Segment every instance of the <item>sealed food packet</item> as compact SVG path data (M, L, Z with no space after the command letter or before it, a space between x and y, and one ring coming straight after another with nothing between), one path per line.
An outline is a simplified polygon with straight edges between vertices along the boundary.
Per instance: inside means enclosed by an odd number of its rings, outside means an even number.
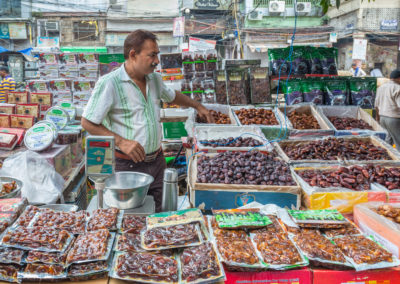
M106 260L110 254L112 250L113 240L114 242L115 233L110 233L107 229L102 229L93 232L89 232L78 236L67 256L67 264L89 262L101 260Z
M27 199L25 198L11 198L9 199L0 199L0 212L3 212L20 214L24 208L27 202Z
M336 229L321 229L322 233L327 237L330 238L334 238L340 236L346 236L361 235L362 233L353 223L349 222L345 227Z
M106 209L96 209L92 214L87 224L87 231L95 231L100 229L117 230L120 225L122 221L123 212L116 208L110 208Z
M126 233L140 234L141 230L146 227L146 216L140 216L128 214L123 215L122 225L120 231Z
M110 277L123 280L134 281L145 283L179 283L179 274L178 263L176 259L157 254L147 253L129 253L119 253L115 254L111 271L110 272Z
M19 265L11 264L6 264L0 263L0 279L1 281L12 282L20 282L20 280L18 278L18 273L20 270L21 269Z
M141 243L143 248L147 250L157 250L200 245L203 241L200 230L199 225L195 224L184 224L180 225L161 227L156 227L149 229L143 230L141 233Z
M229 209L227 210L213 210L213 215L214 213L219 228L223 228L227 229L232 228L251 228L264 227L270 225L272 223L268 216L261 214L258 209Z
M88 215L84 210L76 212L68 212L56 211L49 209L45 209L34 217L30 223L28 227L50 227L65 230L72 233L76 234L80 234L85 232L86 220Z
M196 208L189 209L177 211L163 212L154 214L147 216L146 220L147 228L150 229L154 227L178 225L181 224L187 224L197 222L204 222L203 216L200 210Z
M116 245L115 249L116 251L127 252L131 251L132 252L146 252L146 250L141 247L141 238L140 234L126 233L124 233L120 235L117 235L116 240Z
M185 248L182 252L180 256L181 273L181 277L182 283L197 283L207 281L212 281L221 280L225 277L223 268L219 260L213 244L209 242L206 242L199 246L195 247Z
M25 251L18 249L4 247L0 247L0 263L7 264L5 263L21 264Z
M72 281L84 281L98 279L106 277L108 273L109 269L109 261L95 261L97 262L93 262L78 264L72 264L68 269L68 278Z
M357 236L346 236L340 237L333 239L334 243L338 246L354 267L358 271L373 269L393 267L400 265L399 259L385 249L369 238L362 235Z
M65 265L68 251L64 252L65 253L49 252L45 252L33 250L29 250L27 257L25 258L25 262L30 263L54 264Z
M326 209L322 210L288 210L289 214L293 220L298 226L306 228L341 228L347 225L348 223L347 219L344 218L342 214L335 209L333 210Z
M67 275L65 270L63 266L62 265L44 264L40 264L37 263L33 264L27 264L23 271L18 273L18 278L19 278L25 281L31 280L33 281L37 280L46 281L66 278Z
M36 213L37 213L44 209L41 209L32 205L28 205L25 210L19 217L15 223L14 226L20 226L27 227L33 218L35 217Z
M329 240L321 234L319 230L315 229L300 229L292 238L297 245L301 250L308 258L310 262L313 266L319 266L328 268L333 269L347 269L352 268L352 266L345 257L340 249Z
M73 241L74 237L73 235L64 230L58 230L53 228L33 227L35 228L18 227L13 228L9 228L5 233L4 231L1 242L1 245L7 247L11 247L29 250L32 249L43 251L52 252L61 252L65 251L69 244Z

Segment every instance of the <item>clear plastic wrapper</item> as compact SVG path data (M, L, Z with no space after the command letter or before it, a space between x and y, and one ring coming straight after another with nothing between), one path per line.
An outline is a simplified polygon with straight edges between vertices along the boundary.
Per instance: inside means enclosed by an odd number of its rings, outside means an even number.
M214 245L210 242L206 242L199 246L196 247L184 248L180 256L181 274L181 279L182 283L193 283L208 282L212 281L221 280L224 278L224 270L218 258Z
M348 91L347 84L346 80L340 79L333 79L331 80L327 80L325 84L325 104L328 105L346 105L348 102Z
M182 61L183 69L185 73L185 74L189 72L193 72L194 70L194 56L193 52L182 52Z
M30 250L24 260L24 262L29 263L37 263L50 264L54 264L65 265L68 252L68 251L62 253L50 252L45 252L33 250Z
M134 281L145 283L179 283L179 272L178 263L176 259L157 254L145 253L116 253L114 257L112 268L110 273L110 277L123 280Z
M243 69L230 69L226 71L227 75L227 80L228 100L230 105L244 105L248 104L246 91L245 76L245 70Z
M97 279L106 277L108 273L109 269L109 261L98 261L96 262L92 262L80 264L72 264L68 269L68 278L72 281L84 281Z
M385 249L372 240L361 235L357 236L347 236L336 238L334 240L335 244L341 249L344 254L349 260L357 271L373 269L392 267L398 266L400 262L395 256L390 253Z
M147 216L146 219L147 228L162 227L176 225L187 224L197 222L204 222L203 214L201 213L200 209L196 208L191 208L189 209L157 213Z
M270 225L272 223L268 216L261 214L258 209L229 209L225 210L212 210L219 228L226 229L251 228L264 227Z
M5 264L16 264L20 265L22 262L25 251L18 249L4 247L0 247L0 263Z
M351 104L359 106L363 108L374 108L375 95L377 86L376 78L371 78L365 77L363 78L350 78L349 81Z
M220 70L215 72L216 75L215 82L216 102L219 104L227 104L227 92L226 75L225 70Z
M78 263L82 263L95 261L106 260L111 253L114 240L115 236L115 233L110 233L107 229L102 229L93 232L89 232L78 236L67 256L67 264Z
M14 226L20 226L27 227L36 214L37 213L41 211L41 209L35 206L31 205L28 205L25 210L20 216L15 223Z
M348 224L347 219L344 218L343 215L336 210L288 210L289 214L295 223L299 226L305 228L342 228Z
M127 252L136 252L140 253L142 252L146 252L146 250L142 248L141 243L141 238L140 234L130 233L123 233L125 234L117 235L116 240L116 244L115 249L116 251Z
M129 214L125 214L123 217L121 228L121 232L128 233L139 234L142 229L146 227L146 216L140 216Z
M201 72L205 71L205 55L203 51L196 51L194 54L194 68L196 72Z
M117 230L121 225L123 214L123 212L116 208L110 208L106 209L97 209L92 213L90 218L87 224L86 230L89 231L95 231L100 229Z
M287 84L282 84L281 86L285 99L287 105L291 105L298 104L303 102L303 95L301 87L301 80L296 79L292 79L287 82Z
M10 282L14 282L18 283L22 280L18 279L18 273L20 270L21 269L19 265L11 264L4 264L0 263L0 280L3 281Z
M203 75L205 75L201 72L199 73L195 73L195 76L193 80L192 81L192 99L193 99L199 102L202 102L202 97L204 93L204 86L203 82L204 80Z
M18 278L24 281L50 281L48 282L64 279L67 277L67 274L64 267L62 265L58 265L40 264L34 263L36 264L27 264L23 271L18 273Z
M349 222L345 227L336 229L321 229L322 233L327 237L329 238L333 238L341 236L348 236L361 235L362 233L353 223Z
M264 68L258 67L260 68L251 68L250 71L250 77L251 99L251 103L253 104L264 103L271 103L270 85L269 83L268 68Z
M303 94L303 101L308 103L312 103L316 105L322 105L324 101L324 93L323 86L324 88L324 83L322 80L318 79L307 79L301 81L301 87Z
M191 97L192 93L192 88L191 81L186 79L184 80L182 80L181 85L181 93L187 95L189 97Z
M204 88L204 90L202 102L205 103L211 104L216 103L215 90L214 81L212 80L204 80L203 84Z
M5 232L3 233L2 238L1 245L7 247L11 247L28 250L33 249L42 251L53 252L61 252L65 251L74 238L73 235L64 230L58 230L53 228L33 227L35 228L17 227L15 228L10 228Z
M207 50L206 52L205 69L207 71L212 71L217 70L217 51L214 49L210 50Z
M203 241L200 230L199 225L195 224L181 224L183 225L178 225L163 227L157 227L141 231L141 244L144 249L149 250L155 250L176 248L180 247L195 246L200 245Z

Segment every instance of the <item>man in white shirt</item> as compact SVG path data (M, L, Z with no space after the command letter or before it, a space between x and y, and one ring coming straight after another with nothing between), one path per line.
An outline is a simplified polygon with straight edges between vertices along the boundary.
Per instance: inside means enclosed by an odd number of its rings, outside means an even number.
M350 70L348 70L352 73L353 77L365 77L366 75L365 71L362 70L361 67L357 67L357 64L356 63L352 63L352 66Z
M136 30L128 35L124 43L124 52L125 62L120 68L100 78L96 85L82 116L82 126L92 135L114 136L116 145L116 171L138 171L152 175L155 181L150 185L149 194L155 198L157 213L161 210L163 174L166 165L161 146L162 134L160 120L160 100L178 105L195 108L200 116L211 123L213 119L207 109L201 104L178 92L173 91L164 84L160 74L153 72L159 63L158 55L159 51L156 36L147 30Z
M371 71L370 76L373 77L384 77L381 71L383 64L381 63L375 63L374 65L374 69Z

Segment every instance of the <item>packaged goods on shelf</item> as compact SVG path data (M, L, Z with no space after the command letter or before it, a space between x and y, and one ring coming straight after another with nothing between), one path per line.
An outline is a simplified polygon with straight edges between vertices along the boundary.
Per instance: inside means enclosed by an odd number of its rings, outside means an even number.
M23 115L11 114L10 117L11 122L10 126L13 128L21 128L28 129L34 125L35 117L30 115Z
M24 104L28 103L28 96L29 98L28 92L23 92L9 91L7 95L7 103L14 104L21 103L19 104Z

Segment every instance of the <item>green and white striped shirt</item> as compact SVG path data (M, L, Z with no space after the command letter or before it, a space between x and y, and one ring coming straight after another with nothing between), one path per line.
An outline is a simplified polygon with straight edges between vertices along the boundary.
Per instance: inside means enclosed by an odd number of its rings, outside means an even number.
M83 117L95 124L102 124L108 129L126 139L138 141L144 148L147 155L159 149L161 145L162 133L160 119L160 100L167 102L172 102L175 98L175 92L164 84L161 76L157 73L153 73L146 76L146 87L147 101L144 97L140 89L129 76L126 71L123 64L120 68L100 78L96 84L88 103L83 113Z

